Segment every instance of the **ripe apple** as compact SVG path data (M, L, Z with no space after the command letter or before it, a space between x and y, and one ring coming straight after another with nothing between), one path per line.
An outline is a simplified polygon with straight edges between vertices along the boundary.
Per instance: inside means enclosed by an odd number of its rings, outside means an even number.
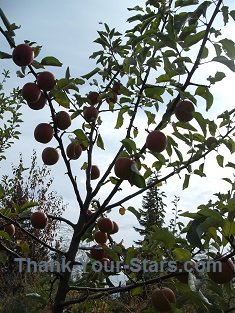
M109 233L108 234L112 233L113 229L113 222L108 218L100 218L97 223L97 225L100 231L105 233Z
M48 147L44 149L42 153L42 159L45 165L53 165L57 163L59 159L59 154L57 150L58 149L56 149L52 147Z
M54 129L53 128L50 124L46 123L41 123L37 125L34 131L34 136L35 140L41 143L46 143L50 142L53 137L54 133Z
M75 142L72 142L67 146L66 151L67 157L74 160L79 158L80 157L82 153L82 149L79 143Z
M90 105L95 105L99 102L98 97L99 97L99 93L94 91L90 92L89 93L87 96L88 102Z
M159 312L167 312L171 310L171 304L173 304L176 302L176 298L174 293L170 288L164 287L162 288L157 288L153 291L152 296L152 304L155 309Z
M84 108L83 113L84 117L87 122L92 122L96 120L98 116L98 110L93 106L88 107Z
M117 223L114 221L113 222L113 231L109 234L114 234L118 232L119 231L119 227Z
M93 180L98 179L100 175L100 171L98 167L99 166L93 165L91 167L91 175L90 173L91 180Z
M117 101L117 93L113 92L110 92L107 96L106 100L108 104L111 103L116 103Z
M4 230L10 235L8 236L13 236L15 233L15 228L14 224L8 224L10 225L6 225L4 228Z
M22 91L22 96L26 101L31 103L36 102L38 101L41 95L41 91L39 87L34 83L27 83L23 86Z
M108 238L107 234L106 233L101 231L97 231L94 235L94 238L97 243L102 244L106 243L106 242Z
M112 91L118 95L120 95L120 89L122 85L120 82L116 81L115 81L112 88Z
M51 72L46 71L38 73L37 78L37 84L41 90L42 89L44 91L49 91L53 89L56 83L55 77Z
M205 144L208 149L212 149L216 147L218 143L216 138L214 137L208 137L205 142Z
M193 115L192 114L195 110L194 105L191 101L185 100L181 100L181 101L177 103L174 111L176 118L181 122L188 122L192 120L193 119Z
M153 130L155 131L150 132L147 137L146 140L146 147L152 152L156 152L160 153L160 152L164 151L167 145L167 139L164 133L158 130Z
M103 249L95 250L96 249L91 249L90 252L91 257L96 260L100 261L105 257L105 253ZM93 248L98 248L101 246L93 246Z
M44 212L40 211L36 212L35 212L31 214L30 219L32 226L37 229L44 229L46 227L48 220L47 216Z
M132 160L126 157L119 157L116 161L114 167L114 171L116 176L124 180L128 180L132 178L134 174L131 169L131 167L135 162Z
M38 110L42 109L45 105L47 101L47 100L43 93L42 92L38 100L39 101L33 102L27 102L29 107L34 110Z
M31 64L33 62L34 54L33 50L29 45L25 44L20 44L14 48L12 55L12 58L15 64L19 66L27 66Z
M65 111L61 111L57 113L56 112L55 119L56 125L59 129L64 130L66 130L71 124L71 119L70 115L66 112Z
M235 271L235 269L233 261L230 259L229 259L225 261L221 261L221 266L222 264L221 271L220 273L217 268L216 271L213 271L213 265L211 265L210 270L211 271L207 272L209 278L218 284L224 284L229 282L233 279Z

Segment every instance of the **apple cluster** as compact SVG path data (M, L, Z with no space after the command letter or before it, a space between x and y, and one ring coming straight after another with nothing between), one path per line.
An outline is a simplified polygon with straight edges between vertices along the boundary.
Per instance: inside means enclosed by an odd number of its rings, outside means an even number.
M106 243L108 239L108 235L116 234L119 230L118 224L114 221L112 221L108 218L102 217L97 221L97 225L98 229L94 234L94 238L95 240L99 245L94 247L101 247L106 244ZM106 262L108 264L110 263L110 259L108 257L105 253L104 249L92 249L90 252L91 257L96 260L101 262L103 264Z
M37 74L36 82L30 82L25 84L22 89L22 97L26 100L29 107L34 110L38 110L43 109L47 101L46 92L50 91L56 86L56 80L53 74L47 71L45 71ZM56 130L66 131L71 125L71 116L65 111L60 111L54 114L54 124L48 123L41 123L37 125L34 131L34 137L37 142L44 144L46 144L50 142L54 136ZM33 50L28 44L21 44L14 48L12 55L13 61L19 66L28 66L33 62L34 54ZM84 117L87 122L94 122L98 116L98 111L95 106L98 102L99 94L96 92L90 92L87 98L91 106L84 109ZM86 150L86 147L74 140L66 147L66 154L69 160L77 160L81 155L83 150ZM42 159L45 165L53 165L57 163L59 159L59 151L53 147L46 147L42 152ZM100 171L97 165L92 165L91 168L90 176L92 180L98 179L100 175Z

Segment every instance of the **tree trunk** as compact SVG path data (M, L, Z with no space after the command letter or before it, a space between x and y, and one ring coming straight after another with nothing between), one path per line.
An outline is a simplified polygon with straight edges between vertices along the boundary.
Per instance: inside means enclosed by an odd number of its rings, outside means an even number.
M70 265L71 270L70 271L66 269L64 273L63 272L59 282L59 283L54 302L53 309L52 313L63 313L63 307L61 304L61 302L65 301L69 286L69 281L71 276L71 272L73 267L73 263L75 260L78 250L81 238L78 238L77 234L83 227L85 222L83 214L81 212L79 220L74 230L73 236L66 256L65 263L65 264L70 261L72 265Z

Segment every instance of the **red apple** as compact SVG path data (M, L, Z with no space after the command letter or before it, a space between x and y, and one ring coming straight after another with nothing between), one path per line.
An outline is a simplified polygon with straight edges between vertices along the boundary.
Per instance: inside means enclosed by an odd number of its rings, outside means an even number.
M47 100L43 93L41 93L40 98L35 102L28 102L28 106L32 109L34 110L38 110L42 109L45 105L47 101Z
M94 234L94 238L97 243L102 244L106 243L106 242L108 238L107 234L104 232L98 231Z
M92 122L96 120L98 116L98 110L93 106L88 107L84 108L83 114L86 121L88 122Z
M34 83L27 83L23 86L22 91L22 96L26 101L31 103L36 102L38 101L41 95L41 91L39 87Z
M195 110L194 105L191 101L185 100L179 101L176 105L174 112L177 119L182 122L188 122L193 119L193 115L192 114Z
M59 129L64 130L66 130L71 124L71 120L70 116L67 112L63 111L59 111L61 112L56 113L55 118L56 125Z
M230 282L233 278L235 273L235 269L233 261L230 259L225 260L227 261L221 261L221 271L217 271L219 270L217 268L216 271L213 271L213 265L211 265L210 269L211 270L207 273L210 279L219 284L224 284Z
M109 233L108 234L112 233L113 229L113 222L108 218L100 218L97 223L97 225L100 231L105 233Z
M13 51L12 56L14 63L19 66L26 66L30 65L33 61L34 55L33 49L28 45L26 44L21 44L17 46L16 46Z
M53 165L57 163L59 159L59 155L58 151L54 148L52 147L48 147L44 149L42 153L42 159L44 163L44 164L49 165Z
M119 157L116 161L114 167L114 171L116 176L124 180L128 180L132 178L134 174L132 170L131 171L131 167L134 163L134 161L126 157Z
M100 261L105 257L105 253L103 249L99 249L95 250L96 249L91 249L90 252L91 257L96 260ZM98 248L101 246L93 246L93 248Z
M114 221L113 222L113 231L109 234L114 234L118 232L119 231L119 227L117 223Z
M152 152L157 152L159 153L165 150L167 143L167 139L164 133L158 130L153 130L155 131L150 132L147 137L146 140L146 147Z
M34 136L35 140L41 143L46 143L50 142L53 137L54 133L54 129L53 128L50 124L46 123L41 123L37 125L34 131Z
M49 91L53 89L56 83L55 77L51 72L46 71L38 73L37 78L37 84L41 90L42 89L44 91Z
M11 236L13 236L15 233L15 228L14 224L10 224L6 226L5 225L4 230Z
M153 291L152 296L152 304L155 309L159 312L167 312L171 310L171 305L175 303L176 302L176 298L174 293L170 288L164 287L162 288L157 288Z
M99 101L98 99L99 95L99 94L100 93L93 91L91 92L87 95L88 103L92 105L96 105Z
M46 227L48 220L47 216L44 212L38 211L39 212L35 212L31 214L30 219L32 226L37 229L44 229Z
M82 149L79 143L75 142L72 142L67 146L66 151L67 157L74 160L79 158L80 157L82 153Z
M91 175L90 173L91 177L91 181L92 180L98 179L100 175L100 171L98 167L99 166L93 165L91 167Z

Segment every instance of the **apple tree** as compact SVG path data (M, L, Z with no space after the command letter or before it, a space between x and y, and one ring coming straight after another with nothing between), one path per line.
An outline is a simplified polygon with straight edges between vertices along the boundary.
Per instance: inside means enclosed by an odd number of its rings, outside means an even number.
M222 108L216 120L209 114L217 105L213 95L214 85L226 77L225 72L216 70L216 64L235 73L235 44L231 39L223 37L221 29L230 25L235 20L235 11L220 0L213 1L149 0L143 5L127 9L134 13L127 21L133 26L123 34L104 23L95 42L101 47L89 57L96 60L95 69L78 77L71 77L69 66L65 71L64 77L55 77L46 66L63 66L57 58L50 56L40 59L40 47L34 42L15 43L14 34L9 31L15 24L6 23L0 30L13 50L2 54L4 58L9 58L19 67L18 76L28 78L29 82L22 86L22 100L32 111L48 110L48 122L39 124L34 131L34 137L38 143L47 145L42 151L42 160L48 167L63 161L78 205L77 221L62 220L72 227L73 231L67 252L57 249L58 255L63 256L71 266L57 276L51 307L52 312L61 313L72 305L89 310L97 306L103 311L111 312L107 304L112 300L111 295L119 293L138 293L143 286L150 286L148 295L153 304L146 302L141 310L147 312L172 310L179 313L188 298L203 310L210 308L211 304L203 294L193 275L188 274L189 291L178 284L173 277L186 275L177 271L171 274L166 266L147 279L126 269L133 257L139 257L137 248L127 248L113 240L113 235L119 231L119 225L108 217L109 212L132 201L133 205L125 208L135 215L139 215L134 199L155 185L165 182L175 176L184 177L182 187L186 189L194 175L205 177L205 160L211 155L215 157L219 167L228 167L233 171L235 166L232 158L235 148L233 137L235 108ZM230 258L235 254L233 247L233 232L234 184L231 178L226 177L232 188L224 203L203 205L196 213L182 213L192 220L179 237L166 228L155 227L148 248L154 253L155 260L162 261L175 259L182 261L193 259L197 248L206 257L223 261L222 272L223 279L210 277L217 284L230 284L234 271ZM82 249L86 251L89 257L109 266L111 261L120 261L122 265L120 270L128 279L128 285L113 286L110 276L120 271L115 267L111 273L94 273L90 264L88 272L82 274L76 284L71 282L71 268L75 265L77 253ZM109 136L105 135L105 124L109 130L109 135L120 144L112 150L113 155L105 171L101 171L95 160L98 153L106 160ZM85 181L82 186L73 169L73 164L79 164ZM221 303L221 312L231 311L231 302ZM156 171L161 171L161 176L148 183L148 178ZM212 239L219 254L211 253L209 244ZM80 93L81 85L90 86L87 94ZM213 64L216 71L207 73L207 64ZM85 247L80 244L85 241L95 243L93 247ZM8 221L22 229L21 224L8 217ZM32 222L37 228L43 228L45 223ZM197 265L194 259L190 265L193 269ZM219 251L220 246L226 249ZM68 137L71 142L67 144Z

